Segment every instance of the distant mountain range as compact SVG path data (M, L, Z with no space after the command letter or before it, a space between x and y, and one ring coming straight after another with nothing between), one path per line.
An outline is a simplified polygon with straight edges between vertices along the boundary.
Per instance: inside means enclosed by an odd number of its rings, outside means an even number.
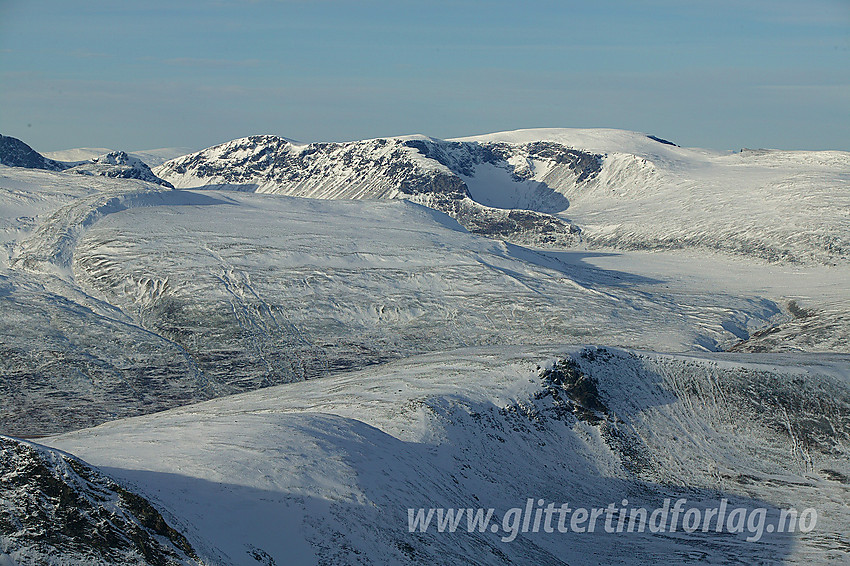
M0 135L0 164L8 166L55 171L67 171L88 175L138 179L173 188L171 184L157 177L146 163L136 156L128 155L126 152L84 148L62 152L52 153L65 159L52 159L41 155L24 142L12 137ZM161 150L170 155L169 150ZM83 159L76 159L85 156Z
M145 150L128 151L127 154L143 161L151 167L159 166L166 161L178 157L194 152L195 149L187 147L171 147ZM75 148L71 149L48 152L41 152L44 156L56 161L79 164L97 157L111 153L116 150L105 148Z
M169 188L175 188L170 183L156 176L147 165L140 159L133 157L122 151L114 151L79 164L69 168L68 171L86 175L133 179L137 179L165 186Z

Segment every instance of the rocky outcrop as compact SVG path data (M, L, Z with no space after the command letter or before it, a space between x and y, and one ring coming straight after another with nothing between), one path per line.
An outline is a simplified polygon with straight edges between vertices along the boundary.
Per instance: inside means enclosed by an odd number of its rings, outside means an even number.
M0 135L0 164L12 167L18 167L56 171L64 170L68 167L63 163L46 158L19 139L12 137Z
M133 157L122 151L115 151L93 159L88 162L73 167L68 170L79 174L131 179L137 179L168 187L174 188L172 184L155 175L147 164L137 158Z
M148 500L118 484L95 469L70 455L34 444L0 436L0 558L9 555L15 564L148 564L162 566L200 564L199 559L188 540L170 525Z

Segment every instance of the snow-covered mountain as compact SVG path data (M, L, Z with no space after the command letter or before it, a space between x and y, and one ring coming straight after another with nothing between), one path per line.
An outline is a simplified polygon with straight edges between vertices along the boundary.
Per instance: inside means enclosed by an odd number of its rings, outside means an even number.
M770 260L834 264L849 259L845 212L850 206L850 152L746 151L727 153L682 148L653 136L618 130L539 129L500 133L448 141L415 136L337 143L300 144L276 136L254 136L227 143L162 164L155 172L179 188L213 187L326 199L406 198L446 212L474 233L534 246L561 247L575 245L579 236L587 245L625 249L708 249Z
M64 162L70 165L76 165L113 152L116 150L105 148L87 148L83 147L41 153L46 157L55 161ZM186 147L171 147L131 151L127 152L129 156L139 159L149 166L154 167L160 165L166 161L191 153L196 150Z
M240 395L42 440L48 445L75 453L155 504L206 564L271 564L569 564L840 563L850 549L847 531L850 489L850 376L847 356L809 357L672 356L602 348L529 347L473 349L414 357L377 368ZM521 532L510 542L509 509L567 503L571 509L616 506L615 525L621 508L663 508L665 497L704 511L722 506L764 515L763 522L744 520L739 531L684 530L681 516L675 532L605 532L603 515L592 533L551 531ZM464 516L455 532L438 532L436 516L428 530L410 529L408 509L494 508L492 523L470 533ZM775 533L782 509L817 509L817 527L809 532Z
M165 186L169 188L175 188L170 183L158 177L151 171L150 167L141 160L122 151L114 151L69 168L70 172L87 175L112 177L117 178L137 179Z
M578 229L567 220L545 213L566 209L566 201L541 182L531 179L531 172L508 161L515 158L504 144L481 145L449 142L420 136L367 140L362 142L297 144L291 140L273 136L253 136L224 144L168 162L157 168L157 174L181 188L205 186L322 199L388 199L405 198L448 213L473 233L536 246L570 246L579 240ZM525 145L523 149L528 158L536 157L558 167L558 178L568 177L571 182L580 183L596 174L599 166L599 156L541 143ZM516 193L518 207L487 206L472 198L464 176L471 176L480 165L501 173L500 182L519 183Z
M268 135L244 139L165 163L155 171L179 188L170 189L155 180L0 166L0 434L37 438L46 446L0 438L0 564L411 564L475 561L482 564L701 563L817 563L846 558L850 428L850 264L847 257L850 168L847 153L758 151L725 154L685 148L641 134L612 130L526 130L450 141L414 136L337 144L301 144ZM592 507L617 505L653 508L680 496L707 510L723 500L774 520L787 507L818 510L817 529L793 534L762 532L758 542L745 540L753 532L525 533L506 543L502 515L530 499ZM495 532L408 532L407 508L495 508ZM117 155L86 167L108 170L131 162ZM105 534L91 541L92 524Z

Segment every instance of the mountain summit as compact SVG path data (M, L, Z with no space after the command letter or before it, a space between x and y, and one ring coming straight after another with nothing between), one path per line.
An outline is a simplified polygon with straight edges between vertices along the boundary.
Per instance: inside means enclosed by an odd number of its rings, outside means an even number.
M160 178L153 173L149 166L139 159L131 156L123 151L115 151L92 159L88 162L73 167L69 170L79 174L104 176L116 178L128 178L137 179L165 186L169 188L174 188L172 184Z

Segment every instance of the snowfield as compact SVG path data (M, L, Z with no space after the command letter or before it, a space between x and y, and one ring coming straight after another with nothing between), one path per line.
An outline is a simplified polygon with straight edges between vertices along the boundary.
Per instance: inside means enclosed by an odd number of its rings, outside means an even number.
M275 387L47 439L46 444L75 453L154 502L179 526L203 561L253 565L257 554L291 564L446 564L471 560L483 564L650 564L673 559L680 563L840 563L850 550L848 501L850 392L847 356L764 358L670 356L600 348L523 348L454 351L417 357L346 375ZM686 498L694 505L710 507L724 498L749 509L765 507L771 520L785 507L818 509L818 526L813 532L766 536L755 544L736 534L672 533L595 533L528 533L504 544L505 532L466 533L409 532L407 508L494 507L498 516L532 498L587 507L603 507L626 498L635 506L661 507L664 497ZM578 371L594 380L603 411L584 411L569 380L546 382L544 370L557 368L558 360L573 360Z
M68 169L62 157L89 155L81 151L42 157L20 141L5 137L0 161L48 170L0 166L0 462L0 564L478 564L843 563L850 554L850 351L850 153L753 150L729 153L683 148L644 134L614 130L543 129L443 140L418 135L356 142L302 144L274 136L253 136L164 162L151 172L143 160L117 151ZM506 513L531 499L582 507L661 507L666 498L683 498L704 511L721 503L764 512L772 525L784 508L817 510L817 528L791 533L714 532L614 533L590 533L513 533L503 528ZM408 508L494 508L493 531L409 530Z
M850 153L837 151L801 152L762 150L727 153L679 147L640 133L614 130L536 129L449 140L412 136L342 143L300 144L274 136L256 136L234 141L164 163L155 172L179 188L220 187L325 199L406 198L429 204L454 216L464 225L487 236L487 228L468 221L468 206L529 210L554 216L579 228L585 244L622 249L705 249L775 261L834 265L848 261L848 211L850 207ZM562 246L563 239L537 238L534 244ZM528 233L513 237L519 243L531 243Z

